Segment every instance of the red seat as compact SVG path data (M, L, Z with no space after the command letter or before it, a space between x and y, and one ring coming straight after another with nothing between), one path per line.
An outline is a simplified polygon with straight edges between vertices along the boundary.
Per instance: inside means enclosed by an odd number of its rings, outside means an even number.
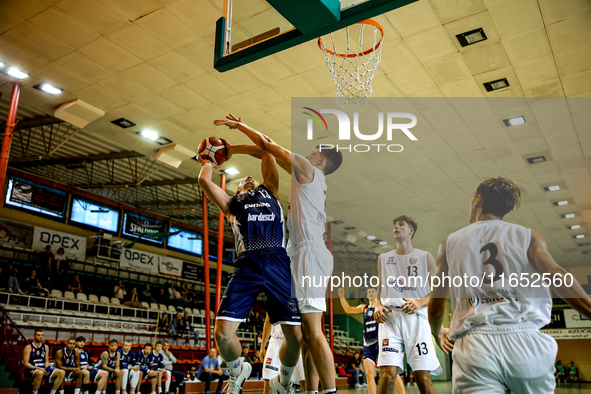
M347 374L344 368L345 367L338 367L338 376L341 377L347 377L347 378L352 376L352 374Z

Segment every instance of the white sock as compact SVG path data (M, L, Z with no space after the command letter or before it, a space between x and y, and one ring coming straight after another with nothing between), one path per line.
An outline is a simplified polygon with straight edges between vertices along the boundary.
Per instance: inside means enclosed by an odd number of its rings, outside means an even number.
M79 388L75 388L74 393L75 394L80 394L80 390L82 389Z
M242 368L242 364L241 363L240 358L237 359L232 361L227 362L227 364L230 370L230 372L233 377L237 377L240 373Z
M332 388L332 389L323 390L323 394L333 394L337 392L337 389L336 388Z
M115 392L116 394L120 394L120 390L116 390Z
M162 392L162 388L160 387L157 388L159 394L160 393Z
M64 394L64 390L59 390L59 392L60 394Z
M34 394L38 394L38 389L36 392L35 389L32 393Z
M50 392L50 394L56 394L57 390L52 389Z
M305 391L305 394L318 394L318 391L316 390L314 391Z
M153 391L152 390L151 394L155 394L157 392Z
M289 385L291 377L295 369L295 366L291 367L288 367L282 364L281 365L279 377L280 382L285 388Z

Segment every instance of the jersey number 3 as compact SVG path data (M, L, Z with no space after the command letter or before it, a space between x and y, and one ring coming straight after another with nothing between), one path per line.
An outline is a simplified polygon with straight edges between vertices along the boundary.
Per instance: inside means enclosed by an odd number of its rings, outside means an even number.
M499 260L496 259L498 253L498 249L496 245L492 242L487 244L480 249L480 253L487 251L489 251L490 255L488 259L483 262L483 265L491 265L494 270L494 275L491 280L489 276L484 277L483 282L484 283L489 285L496 281L500 279L501 275L504 271L503 267Z

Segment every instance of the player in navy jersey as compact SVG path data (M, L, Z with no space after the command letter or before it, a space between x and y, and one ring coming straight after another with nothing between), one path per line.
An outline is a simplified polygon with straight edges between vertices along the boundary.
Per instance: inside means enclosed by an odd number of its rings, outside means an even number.
M117 340L114 339L109 342L109 348L101 354L99 363L101 368L102 369L108 372L108 380L115 379L115 384L116 394L120 394L121 387L122 381L122 372L120 368L120 353L117 352L118 344Z
M55 366L60 369L64 370L66 373L66 377L62 383L61 390L64 390L64 382L69 381L75 381L75 389L74 394L79 394L82 385L83 375L80 365L80 355L76 350L76 342L74 338L70 338L67 342L66 347L58 350L55 355Z
M25 346L23 353L23 365L25 369L24 375L33 379L33 394L37 394L43 379L47 379L49 383L53 383L50 394L55 394L59 387L60 387L65 376L65 371L56 369L49 365L49 349L47 345L43 343L44 333L44 329L36 329L34 335L34 340Z
M156 370L152 370L151 367L154 361L153 360L152 345L150 343L146 343L143 349L137 352L135 360L135 364L139 366L140 372L140 383L142 378L150 380L152 389L151 394L156 393L156 387L159 381L161 381L161 374ZM137 391L140 392L140 387L139 383L138 386Z
M123 347L117 350L120 354L120 366L122 373L122 383L121 387L124 393L125 391L126 393L128 381L130 384L131 394L135 393L140 377L140 368L135 363L136 354L131 350L132 344L131 340L125 340Z
M103 370L99 370L90 365L89 353L84 350L86 339L82 336L76 337L76 349L80 355L80 368L83 374L82 393L84 394L88 394L90 389L91 383L89 382L97 382L97 393L105 390L107 382L108 372Z
M150 369L158 372L158 379L157 381L158 393L161 393L162 389L162 377L166 375L166 371L164 367L163 360L163 355L161 354L162 348L162 342L157 341L153 350L151 354L152 358L151 360Z
M285 250L285 231L283 211L278 198L278 169L275 159L254 146L234 146L227 144L229 155L241 153L260 158L263 181L260 187L250 176L241 182L235 196L231 197L211 180L214 165L200 157L202 167L199 177L199 184L207 195L219 208L231 224L235 234L238 256L234 263L235 269L224 293L215 324L215 337L222 356L230 368L231 377L227 387L229 394L237 394L243 383L250 375L252 368L249 363L240 361L241 347L239 340L235 333L240 323L245 321L258 296L262 292L266 294L269 317L272 324L282 324L285 339L280 352L282 375L287 377L287 386L299 357L299 351L302 338L297 302L291 297L291 284L290 261Z
M379 350L378 335L378 325L374 317L377 292L376 288L368 288L366 293L370 304L361 304L356 307L351 307L345 298L345 289L341 287L338 291L342 307L347 314L354 314L363 313L364 323L363 365L366 375L368 390L370 394L376 394L377 391L375 378L376 374L376 367ZM396 387L401 394L405 393L404 383L400 375L397 375L396 382Z

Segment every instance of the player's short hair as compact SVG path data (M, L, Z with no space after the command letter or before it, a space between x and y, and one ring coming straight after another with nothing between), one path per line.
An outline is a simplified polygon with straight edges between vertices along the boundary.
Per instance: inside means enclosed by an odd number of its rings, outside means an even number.
M144 346L144 348L148 347L152 347L152 344L150 343L145 343Z
M77 342L82 341L86 341L86 338L84 336L80 336L76 338L75 341Z
M132 344L133 343L130 339L126 339L125 341L124 339L124 343L128 343Z
M115 339L113 339L109 341L109 345L111 345L113 343L117 343L118 345L118 341Z
M483 202L483 206L482 213L490 213L501 218L515 208L519 208L521 195L526 193L525 189L519 186L513 181L500 175L499 177L491 177L485 178L483 182L477 187L476 194L482 196Z
M44 329L42 328L37 328L36 330L35 328L34 334L36 334L38 332L44 333Z
M394 225L399 221L403 221L414 230L413 235L411 236L411 240L415 236L418 229L418 225L414 219L409 216L405 215L403 215L396 217L393 221L393 225Z
M341 152L334 148L324 148L320 150L320 156L326 159L326 164L324 170L325 176L334 173L341 165L343 160Z
M162 345L162 342L161 341L157 341L155 344L155 346L160 345Z

